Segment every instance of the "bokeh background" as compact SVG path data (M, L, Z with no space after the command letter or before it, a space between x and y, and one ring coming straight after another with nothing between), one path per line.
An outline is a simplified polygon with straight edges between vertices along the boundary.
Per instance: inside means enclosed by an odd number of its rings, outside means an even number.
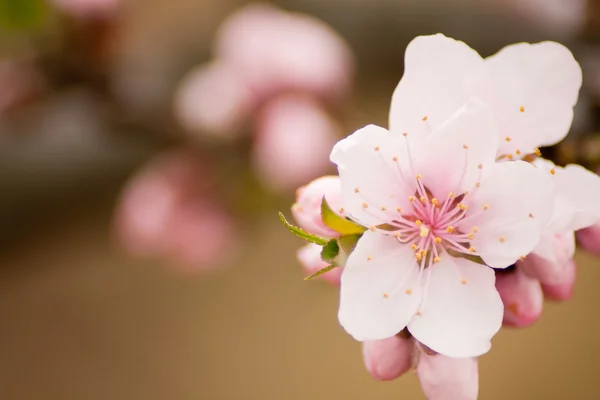
M326 142L313 139L303 155L318 167L302 177L293 174L302 162L270 155L288 154L304 141L283 135L261 154L257 144L269 129L287 135L286 122L269 124L273 115L263 111L270 100L261 97L236 126L226 126L219 135L185 121L177 98L190 72L215 59L215 40L220 24L246 1L232 0L0 0L0 333L0 398L4 400L49 399L423 399L416 376L409 374L391 383L374 382L364 368L359 345L337 325L337 289L323 281L305 282L295 254L301 243L280 225L276 211L288 212L294 198L294 182L334 171L321 154ZM404 48L415 35L441 32L465 41L486 56L515 41L557 40L569 47L584 68L584 83L571 135L564 143L543 153L560 163L578 162L594 170L599 167L600 89L600 6L596 0L345 0L288 0L275 3L287 10L311 14L328 24L348 43L343 95L332 101L321 94L307 93L318 100L338 138L370 122L386 126L390 96L402 73ZM600 361L600 317L600 260L580 251L577 255L579 277L573 300L559 304L547 303L542 318L529 329L503 329L480 362L480 399L600 399L597 366ZM185 112L217 114L227 100L221 85L187 103ZM307 119L291 106L290 125ZM308 47L323 45L318 39Z

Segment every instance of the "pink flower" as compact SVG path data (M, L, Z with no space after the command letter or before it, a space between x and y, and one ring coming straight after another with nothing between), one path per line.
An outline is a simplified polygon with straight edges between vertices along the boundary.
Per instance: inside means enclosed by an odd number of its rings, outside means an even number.
M370 229L362 237L347 262L342 275L339 320L346 331L359 341L381 339L393 336L406 327L416 339L436 352L452 357L474 357L489 351L491 339L501 326L503 305L496 289L494 271L486 266L503 269L530 252L536 245L552 211L553 184L546 174L526 162L496 163L498 135L494 117L480 101L472 99L427 135L399 130L395 124L391 126L391 132L371 124L336 144L330 158L337 165L341 177L343 202L348 215ZM405 76L399 87L414 87ZM429 103L433 111L437 109L436 98L432 97ZM428 118L420 117L421 124L427 128Z
M297 257L302 265L307 276L311 275L328 266L329 264L322 260L321 255L322 247L313 243L309 243L301 247L297 252ZM335 268L317 277L339 287L342 272L342 268Z
M497 155L506 159L517 159L529 154L538 152L537 147L556 144L567 135L573 118L573 107L576 103L582 80L581 69L568 49L556 42L543 42L535 44L521 43L507 46L494 55L485 59L465 43L437 34L438 35L416 37L406 49L404 75L394 93L390 114L390 130L396 133L409 132L414 135L427 134L435 130L472 96L477 96L488 105L499 128L497 132L499 139Z
M420 350L420 357L417 369L417 374L421 383L422 389L428 400L477 400L479 388L478 381L478 363L476 358L452 358L437 354L432 355L425 351Z
M543 307L543 297L542 288L539 281L526 275L519 267L513 271L496 274L496 287L500 295L504 305L504 324L510 326L523 327L528 326L535 322L540 317Z
M220 27L215 42L215 53L217 57L235 68L240 75L250 86L258 97L264 99L281 90L297 90L316 94L327 99L342 99L348 92L353 70L353 61L350 50L342 38L330 27L316 18L304 14L286 12L267 4L252 4L242 8L230 16Z
M408 371L412 367L413 351L413 339L401 337L399 334L385 339L363 342L363 354L365 366L373 378L384 381L396 379Z
M245 121L254 106L253 98L243 82L232 68L221 62L213 62L192 70L182 81L175 100L175 111L180 121L188 131L228 138L232 137L240 132L240 127Z
M291 209L295 219L301 228L313 234L328 238L338 237L339 233L332 229L324 225L321 216L321 205L323 197L325 197L332 210L342 217L345 213L341 198L341 191L340 178L337 176L323 176L312 181L308 184L297 189L296 194L296 201Z
M578 232L577 233L577 238L583 248L592 253L600 256L600 222Z
M253 150L253 163L260 177L267 186L275 191L284 192L295 189L302 184L321 175L330 165L329 161L327 156L339 133L339 127L331 117L323 110L321 106L309 98L297 95L279 96L266 104L260 112L257 123L257 135Z

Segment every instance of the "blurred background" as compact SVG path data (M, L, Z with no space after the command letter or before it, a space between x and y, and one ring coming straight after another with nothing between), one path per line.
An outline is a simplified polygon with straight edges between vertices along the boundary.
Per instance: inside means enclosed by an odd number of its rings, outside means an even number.
M249 6L240 0L0 0L0 322L0 397L4 399L357 399L424 398L413 373L389 384L373 381L363 366L360 346L337 325L337 289L323 281L303 282L304 273L294 255L301 244L278 223L277 210L288 214L297 187L318 176L334 172L327 157L333 142L370 122L386 126L391 94L402 74L404 48L414 36L439 32L465 41L486 57L511 42L555 40L569 46L584 69L584 82L571 135L560 145L543 153L558 163L578 162L595 171L600 162L600 21L600 3L595 0L351 0L341 1L289 0ZM559 304L547 303L544 315L533 327L520 330L505 329L495 338L493 350L480 361L480 399L600 398L596 367L600 361L599 260L579 251L578 282L573 300Z

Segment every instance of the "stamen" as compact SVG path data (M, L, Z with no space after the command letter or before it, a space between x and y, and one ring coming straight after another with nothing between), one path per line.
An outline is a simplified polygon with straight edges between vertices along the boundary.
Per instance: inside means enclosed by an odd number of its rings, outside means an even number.
M450 227L449 225L446 229L446 232L451 233L453 233L455 228L454 227L450 225Z
M362 204L363 208L368 208L368 203L365 202Z
M523 113L525 110L524 106L520 106L519 111Z

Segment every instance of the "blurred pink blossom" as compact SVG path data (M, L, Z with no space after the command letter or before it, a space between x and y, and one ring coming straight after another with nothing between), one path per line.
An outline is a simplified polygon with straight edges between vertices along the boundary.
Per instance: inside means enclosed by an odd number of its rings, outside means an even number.
M577 239L583 248L588 251L596 255L600 255L600 222L592 226L581 230L577 232Z
M182 124L188 131L231 138L240 133L240 127L248 118L253 106L253 99L245 84L234 70L225 63L217 61L200 66L189 72L180 84L175 100L175 111Z
M540 317L543 307L543 295L541 286L539 281L526 275L520 268L514 269L516 270L502 273L500 271L496 275L496 286L504 305L504 311L503 324L511 326L520 327L528 326L535 322Z
M212 196L211 191L214 182L207 165L192 152L180 150L161 155L152 160L132 177L124 190L118 203L115 218L115 226L117 237L125 249L134 256L166 259L169 262L183 268L209 269L221 265L225 257L233 253L229 247L234 230L232 220Z
M385 381L395 379L409 371L412 365L413 347L413 342L410 338L406 338L396 335L389 338L378 340L363 342L363 355L366 368L374 379Z
M103 18L112 16L117 10L123 0L50 0L56 7L65 12L79 18L97 18L95 17Z
M287 95L276 98L265 105L258 116L257 127L257 135L253 150L253 163L260 177L268 187L278 192L284 192L295 189L302 184L320 175L331 165L328 158L329 153L339 134L339 128L335 121L323 110L319 104L306 97L295 95Z
M304 269L307 276L311 275L328 266L329 264L322 260L321 255L322 247L312 243L308 243L300 248L297 252L297 257ZM319 276L319 278L324 280L334 285L339 286L342 272L342 268L338 267Z
M283 11L267 3L247 5L234 13L220 26L215 42L215 56L233 66L247 82L259 98L263 99L281 90L295 90L313 93L328 99L340 99L348 93L353 71L353 60L350 50L342 38L331 28L323 22L311 16Z
M321 216L321 203L324 196L333 211L340 215L344 214L343 206L341 196L340 176L324 176L314 180L296 190L296 200L291 209L295 219L301 228L313 234L329 238L339 237L339 233L332 229L324 225Z
M431 354L420 349L420 355L417 372L423 391L428 400L477 400L479 388L478 375L478 363L476 358L452 358L444 356L440 354Z

